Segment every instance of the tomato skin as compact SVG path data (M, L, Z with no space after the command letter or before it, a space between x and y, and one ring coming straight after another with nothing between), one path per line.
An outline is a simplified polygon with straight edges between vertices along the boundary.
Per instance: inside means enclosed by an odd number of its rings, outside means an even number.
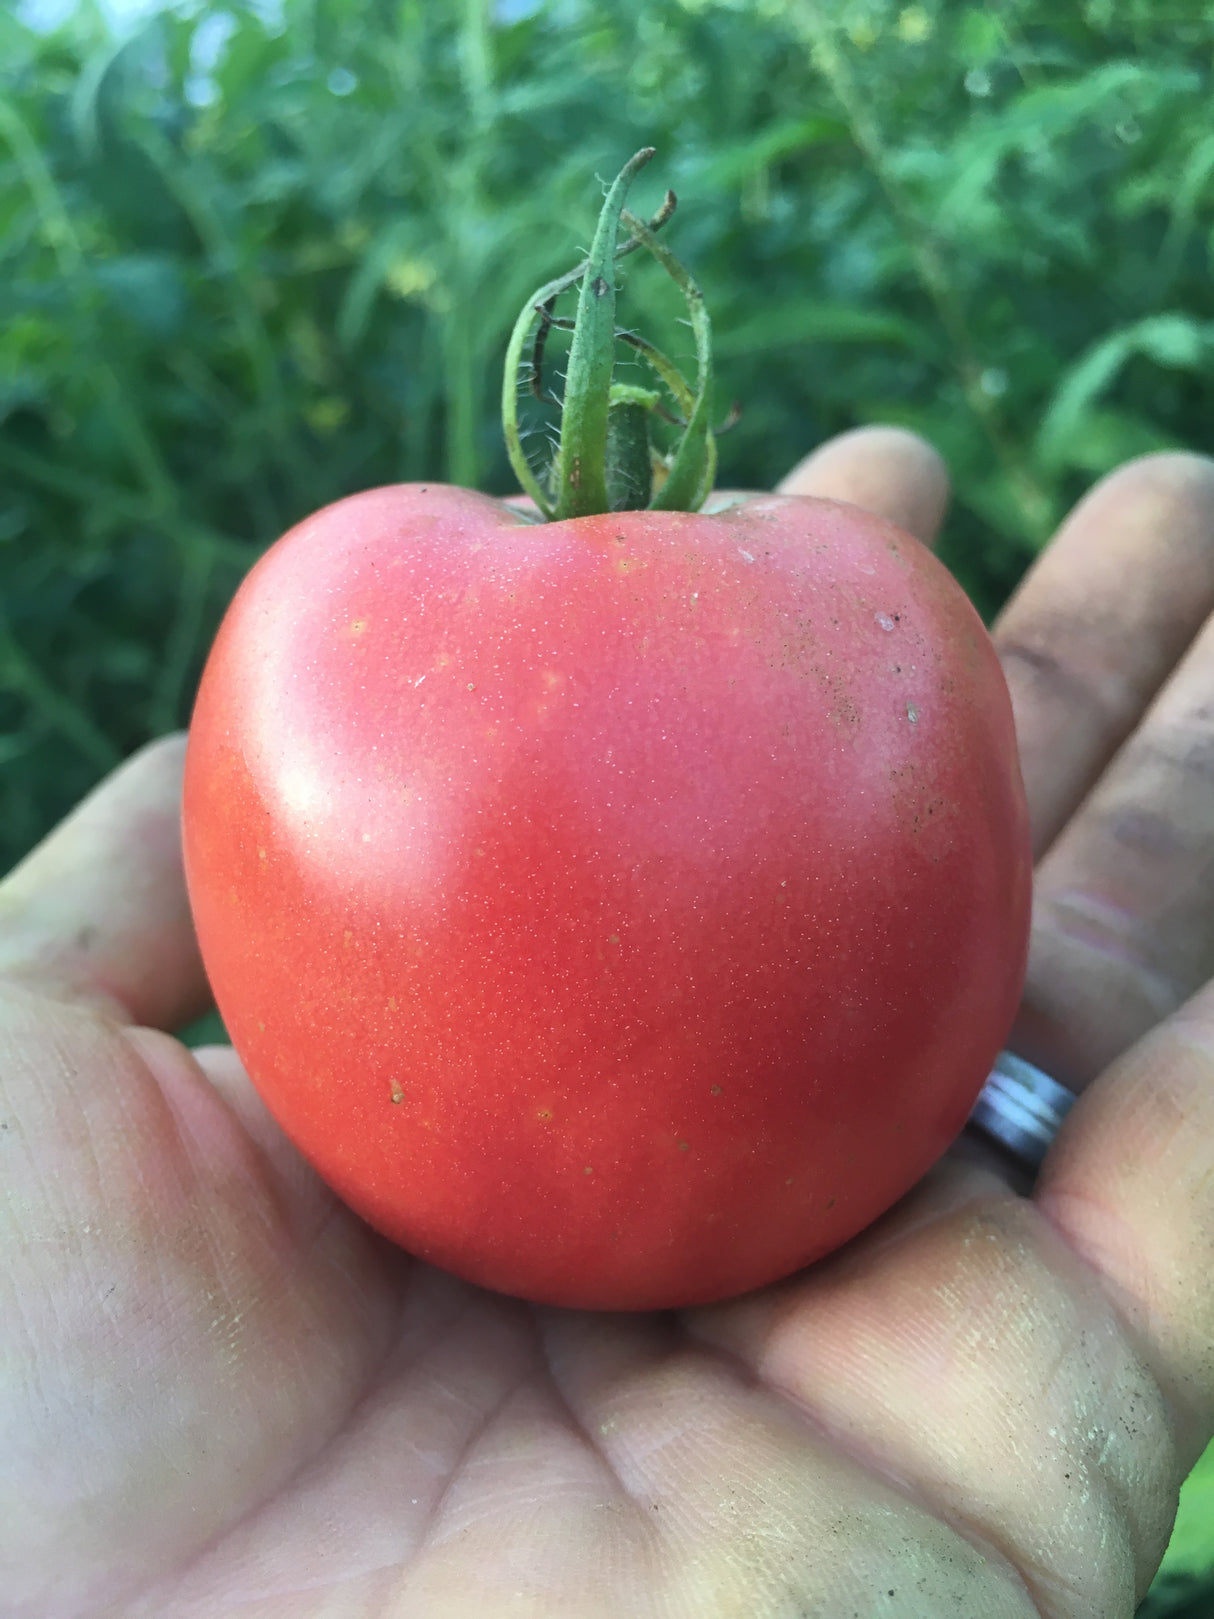
M350 1206L409 1251L476 1283L537 1301L585 1308L644 1309L706 1302L770 1283L837 1247L902 1196L955 1138L1011 1025L1022 985L1029 919L1030 845L1009 700L990 639L957 584L919 543L858 508L795 497L761 497L717 515L635 512L534 525L488 497L433 484L359 494L315 514L268 551L242 585L219 632L199 692L187 757L184 821L187 876L200 942L219 1009L253 1080L288 1135Z

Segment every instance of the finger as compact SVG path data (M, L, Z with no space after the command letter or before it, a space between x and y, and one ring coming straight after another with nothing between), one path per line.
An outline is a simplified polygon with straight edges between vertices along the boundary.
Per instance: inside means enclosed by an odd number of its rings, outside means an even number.
M982 1546L992 1544L1018 1569L1026 1588L1012 1611L1044 1615L1128 1614L1163 1552L1179 1479L1168 1405L1098 1281L1041 1213L984 1171L951 1164L938 1169L889 1215L839 1253L782 1286L691 1314L691 1333L737 1357L760 1382L792 1399L813 1425ZM981 1599L956 1611L986 1614Z
M1190 1467L1214 1428L1214 1163L1214 985L1209 985L1129 1050L1076 1105L1043 1168L1036 1194L1037 1205L1099 1276L1134 1333L1139 1350L1173 1408L1182 1464Z
M1083 806L1049 850L1037 870L1031 951L1024 1001L1014 1038L1017 1050L1077 1089L1181 1004L1214 974L1214 623L1213 617Z
M949 499L948 473L942 458L926 441L904 429L886 426L858 428L825 442L803 460L778 484L778 493L808 495L849 502L893 522L929 546L935 543Z
M1009 603L993 631L1011 690L1036 850L1047 848L1127 736L1214 606L1214 462L1194 454L1169 453L1142 458L1109 475L1080 503Z
M174 737L151 744L118 769L0 884L0 972L57 997L98 1005L119 1018L166 1029L180 1027L204 1010L210 999L191 921L182 870L179 820L184 738Z
M1006 1619L1027 1614L1023 1585L1003 1554L1007 1537L975 1547L957 1513L944 1525L935 1504L908 1487L904 1471L873 1464L875 1447L853 1444L853 1422L821 1422L814 1393L779 1375L766 1352L797 1305L792 1293L769 1291L682 1318L692 1341L682 1344L663 1318L625 1317L605 1333L601 1318L573 1312L542 1312L539 1319L545 1359L559 1394L609 1466L624 1499L670 1509L651 1519L649 1534L669 1557L691 1529L695 1563L685 1563L677 1613L851 1616L967 1615ZM871 1335L853 1334L848 1344L847 1373L870 1364L899 1323L879 1318ZM820 1373L816 1343L805 1358Z

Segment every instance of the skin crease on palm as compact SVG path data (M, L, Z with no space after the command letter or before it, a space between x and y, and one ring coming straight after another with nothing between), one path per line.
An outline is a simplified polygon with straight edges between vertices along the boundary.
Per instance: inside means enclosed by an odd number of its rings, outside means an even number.
M384 1244L333 1200L286 1144L226 1048L189 1054L168 1036L207 1001L184 896L176 827L181 742L155 744L120 771L0 888L0 1614L6 1619L784 1619L1027 1619L1129 1617L1165 1547L1180 1481L1214 1428L1214 818L1214 463L1179 453L1135 462L1109 477L1081 503L995 628L1012 689L1040 860L1031 965L1016 1049L1085 1091L1027 1199L992 1152L961 1146L888 1216L830 1260L770 1291L676 1316L611 1318L535 1309L461 1285ZM939 458L909 434L870 428L825 445L783 487L857 501L932 540L947 497Z

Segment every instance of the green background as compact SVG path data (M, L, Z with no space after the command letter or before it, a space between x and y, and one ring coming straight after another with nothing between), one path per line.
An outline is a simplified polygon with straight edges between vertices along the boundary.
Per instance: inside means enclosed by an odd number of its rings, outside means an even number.
M994 612L1070 502L1100 473L1143 450L1210 447L1214 417L1214 125L1210 120L1214 6L1141 0L988 0L988 4L710 0L198 0L142 21L64 2L4 0L0 24L0 869L13 861L108 768L146 738L182 724L217 617L252 558L291 522L342 493L382 481L438 477L501 492L511 487L496 416L507 330L527 294L588 244L601 186L641 144L659 148L633 199L650 212L668 184L682 200L666 235L705 288L717 332L719 399L742 404L741 422L720 444L724 483L769 483L825 435L874 418L915 427L945 452L957 489L942 551L985 614ZM1214 1586L1193 1598L1193 1575L1214 1562L1214 1462L1187 1487L1181 1524L1148 1611L1214 1613ZM626 275L622 317L682 356L691 345L662 277L639 264Z

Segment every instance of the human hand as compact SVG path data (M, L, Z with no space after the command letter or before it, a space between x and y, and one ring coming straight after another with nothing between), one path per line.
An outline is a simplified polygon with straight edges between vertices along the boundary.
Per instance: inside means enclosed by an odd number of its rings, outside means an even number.
M1115 1059L1073 1111L1029 1201L991 1164L955 1151L892 1213L832 1259L775 1289L680 1315L614 1318L535 1309L467 1287L391 1249L337 1203L284 1141L226 1047L191 1054L166 1037L206 1000L180 876L176 821L180 742L155 745L113 778L0 890L0 1614L10 1619L311 1619L459 1619L510 1614L568 1619L814 1615L987 1619L1129 1615L1164 1547L1178 1484L1214 1421L1214 1009L1208 773L1212 643L1198 634L1214 599L1214 466L1170 456L1122 469L1081 506L1000 621L1042 862L1032 962L1016 1049L1077 1087ZM909 436L874 429L826 445L785 486L855 500L931 539L945 501L939 461Z

